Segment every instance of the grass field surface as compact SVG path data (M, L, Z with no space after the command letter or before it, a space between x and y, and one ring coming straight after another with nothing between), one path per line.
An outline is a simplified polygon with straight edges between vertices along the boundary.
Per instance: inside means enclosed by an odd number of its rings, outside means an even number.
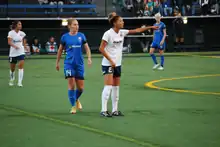
M33 57L25 61L23 88L8 86L9 76L9 65L7 60L0 60L0 147L46 147L50 146L57 147L66 147L70 146L85 147L139 147L143 146L150 147L220 147L220 67L219 69L220 60L217 52L213 53L199 53L187 54L179 56L165 56L165 71L153 71L151 58L145 57L141 54L124 58L123 62L121 83L120 90L120 99L119 108L126 116L118 118L103 118L99 115L101 107L101 94L103 86L103 79L101 69L101 58L94 58L92 68L86 66L85 83L85 89L83 94L80 99L83 106L83 110L75 115L69 114L70 106L67 94L67 82L64 78L62 67L60 72L55 71L55 57L50 55L48 60L45 55L42 59L32 59ZM111 99L109 99L109 110L111 110ZM4 59L8 57L0 57Z

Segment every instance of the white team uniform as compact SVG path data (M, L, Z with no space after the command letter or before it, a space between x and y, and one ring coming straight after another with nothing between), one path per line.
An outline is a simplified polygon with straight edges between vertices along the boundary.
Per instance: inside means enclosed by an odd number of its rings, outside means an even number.
M117 66L121 66L122 60L122 52L124 40L124 38L129 32L129 30L121 29L117 34L112 28L110 29L104 33L102 40L104 40L108 43L105 49L105 50L110 57L114 62L116 65ZM104 57L103 56L102 65L103 66L111 66L110 62Z
M8 38L11 38L14 45L16 45L16 46L20 48L18 49L13 48L15 47L10 46L10 50L9 57L17 57L23 55L25 55L25 52L23 44L23 39L26 35L23 31L19 31L18 33L13 30L11 30L8 34Z

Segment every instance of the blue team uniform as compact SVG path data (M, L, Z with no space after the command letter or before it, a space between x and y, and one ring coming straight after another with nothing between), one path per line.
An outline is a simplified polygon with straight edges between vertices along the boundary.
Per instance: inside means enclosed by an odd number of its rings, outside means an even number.
M82 33L79 32L75 35L71 35L68 33L64 34L61 39L61 43L65 48L66 52L66 56L64 62L64 72L65 78L74 77L77 79L79 79L83 80L84 78L84 68L83 51L83 45L87 42L86 39L85 35Z
M153 48L162 50L165 49L165 41L164 43L161 47L160 45L160 41L161 42L164 35L163 30L166 29L166 25L162 22L158 23L160 24L155 23L154 26L158 26L160 28L158 30L154 30L154 38L152 43L151 46Z

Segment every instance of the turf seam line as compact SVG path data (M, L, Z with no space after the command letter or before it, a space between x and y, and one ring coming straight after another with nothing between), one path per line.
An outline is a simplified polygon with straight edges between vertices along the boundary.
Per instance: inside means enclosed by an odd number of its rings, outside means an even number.
M29 116L41 119L46 120L57 123L64 125L75 127L81 129L95 133L111 137L121 140L122 140L136 144L141 146L148 147L160 147L159 145L155 145L151 143L147 142L140 141L133 138L124 136L109 132L94 128L88 126L82 125L75 123L67 121L54 118L40 114L30 112L16 108L10 107L3 104L0 104L1 107L6 110L15 112L27 115L28 116Z
M145 83L145 87L149 87L150 88L159 90L168 91L180 93L189 93L193 94L208 95L216 95L220 96L220 92L208 92L200 91L188 90L180 89L178 90L170 88L156 86L153 84L165 81L171 81L183 79L189 79L200 78L211 77L215 77L220 76L220 74L210 74L208 75L202 75L192 76L188 76L176 78L170 78L155 80L148 82Z

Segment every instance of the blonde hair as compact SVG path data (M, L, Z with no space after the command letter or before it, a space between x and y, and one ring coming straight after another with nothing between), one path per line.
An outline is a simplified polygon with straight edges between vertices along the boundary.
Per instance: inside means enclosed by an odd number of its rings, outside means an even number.
M69 27L72 23L72 22L77 21L75 18L71 18L67 20L68 24Z
M156 13L158 14L155 14L155 19L157 20L161 18L161 14L160 13Z

